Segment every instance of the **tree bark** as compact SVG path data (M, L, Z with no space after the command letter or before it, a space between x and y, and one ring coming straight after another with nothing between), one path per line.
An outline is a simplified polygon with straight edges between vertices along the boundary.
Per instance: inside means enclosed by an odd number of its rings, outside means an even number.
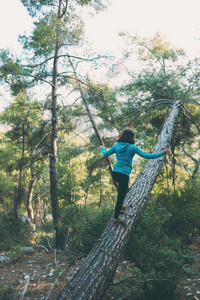
M52 97L52 104L51 108L52 112L52 124L51 143L50 166L50 188L51 202L53 221L55 231L56 235L56 248L58 248L62 245L59 243L61 243L59 235L59 204L58 200L57 181L57 125L57 89L58 67L59 45L59 41L58 36L56 42L55 47L55 51L53 65L53 74ZM61 14L61 10L62 0L59 0L58 13L58 18L60 18Z
M29 187L29 189L27 201L27 210L28 216L33 222L34 218L34 215L32 203L33 194L35 183L36 176L31 169L31 177Z
M17 221L18 218L18 209L20 205L22 197L22 189L23 191L22 184L22 178L24 166L25 146L25 125L26 117L22 125L22 155L19 162L19 178L17 190L17 193L14 199L14 207L13 211L14 217Z
M108 287L116 270L118 264L125 251L128 240L140 213L145 204L162 167L165 158L164 156L160 158L148 160L143 169L128 192L125 198L125 204L127 207L123 214L127 221L126 226L113 226L113 218L111 218L103 233L90 253L81 268L80 268L57 298L59 300L67 299L70 300L87 300L100 299ZM153 152L158 152L170 146L173 130L178 114L178 102L175 102L172 107L170 114L164 125Z

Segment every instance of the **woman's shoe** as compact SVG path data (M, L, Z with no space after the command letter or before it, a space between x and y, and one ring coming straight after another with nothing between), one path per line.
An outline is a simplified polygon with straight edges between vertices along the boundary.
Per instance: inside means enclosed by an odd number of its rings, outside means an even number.
M116 218L118 219L114 219L113 224L115 226L122 225L126 223L126 219L122 219L121 217Z

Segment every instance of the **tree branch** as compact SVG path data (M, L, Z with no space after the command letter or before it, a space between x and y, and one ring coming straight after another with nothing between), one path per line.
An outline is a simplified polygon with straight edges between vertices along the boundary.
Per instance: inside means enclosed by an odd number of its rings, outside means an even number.
M143 113L161 104L173 104L174 102L174 100L170 99L157 99L159 100L154 100L152 105L145 106L147 107L142 109L137 113L136 112L136 116L135 116L130 120L128 124L125 125L129 125L130 124L134 121Z
M92 61L103 58L107 58L106 59L110 57L111 59L111 56L102 56L98 55L97 57L89 58L84 58L72 55L66 54L62 54L64 55L59 55L58 58L63 57L72 58L84 61Z
M33 66L33 67L37 67L42 65L51 60L55 58L53 57L51 57L47 59L40 63Z
M178 214L185 210L196 207L200 206L200 204L196 204L196 205L189 206L181 209L174 213L163 225L164 228L166 225L167 224Z
M186 117L191 123L193 123L199 132L200 134L200 129L196 123L183 112L180 110L180 113ZM181 106L182 106L182 105L181 104ZM183 105L183 107L184 107L184 106Z
M25 277L25 285L22 293L20 297L20 300L23 300L28 286L30 279L30 277L31 276L27 275Z
M71 66L74 73L74 75L77 81L79 90L80 91L81 97L85 106L87 112L91 123L95 133L98 139L100 145L104 145L103 141L100 135L94 120L93 118L87 102L85 98L81 84L79 79L78 79L76 71L74 66L71 60L70 56L68 56L69 61ZM105 157L105 159L108 165L111 176L112 178L112 167L110 159L107 157ZM113 179L113 183L115 186L117 190L118 185L117 182L116 183Z
M65 0L66 4L64 7L63 11L60 17L62 19L65 14L67 10L68 4L68 0Z
M195 159L194 157L185 150L183 146L182 145L182 149L184 153L188 156L195 162L196 166L193 171L192 176L193 180L194 179L197 172L199 168L200 162L200 160Z
M52 83L47 80L37 76L27 73L23 73L19 74L21 73L17 74L10 73L7 75L11 75L15 76L13 75L24 76L34 78L34 79L45 82L52 86L54 86Z

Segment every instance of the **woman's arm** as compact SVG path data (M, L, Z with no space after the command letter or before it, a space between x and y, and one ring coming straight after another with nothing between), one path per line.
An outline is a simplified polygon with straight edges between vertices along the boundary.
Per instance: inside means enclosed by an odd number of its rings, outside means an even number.
M156 153L147 153L143 151L138 147L136 145L136 153L143 158L150 159L158 158L164 155L168 154L169 150L170 149L166 149L160 152Z
M109 157L111 155L115 153L115 145L108 150L106 151L105 147L102 145L100 147L102 153L105 157Z

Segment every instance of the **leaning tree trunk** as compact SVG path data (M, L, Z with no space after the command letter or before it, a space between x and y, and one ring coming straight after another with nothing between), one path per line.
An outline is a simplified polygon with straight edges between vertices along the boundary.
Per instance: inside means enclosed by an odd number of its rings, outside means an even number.
M77 82L78 86L81 96L83 102L87 112L88 116L93 128L97 138L100 145L104 145L104 144L99 132L91 113L90 109L85 97L83 91L80 81L78 78L75 68L71 60L69 54L68 57L69 61L74 73L75 78ZM109 171L112 177L112 165L110 160L108 157L104 157L108 166L109 170ZM116 181L112 178L113 183L115 186L117 190L118 186L118 185Z
M126 226L120 226L114 227L112 224L113 219L110 220L103 233L90 253L82 266L72 278L64 289L59 295L57 299L81 300L100 299L108 287L112 279L118 264L125 251L128 240L138 217L145 204L162 167L165 157L148 160L140 174L138 176L125 198L125 204L127 208L124 213L127 220ZM178 115L178 102L173 104L171 112L164 125L158 141L153 151L154 152L159 152L165 148L169 147L173 132L174 125Z

